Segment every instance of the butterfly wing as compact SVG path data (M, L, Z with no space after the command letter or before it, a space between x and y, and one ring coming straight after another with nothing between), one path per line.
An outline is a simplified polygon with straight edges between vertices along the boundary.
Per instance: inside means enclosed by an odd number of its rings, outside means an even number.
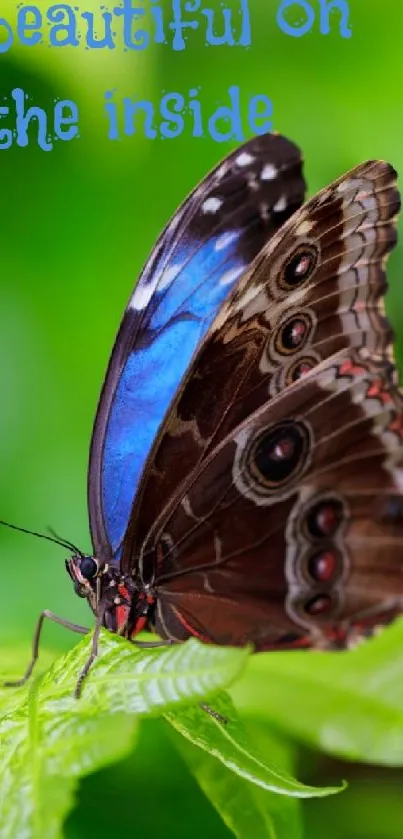
M271 240L225 302L197 355L155 446L138 500L135 529L127 534L122 567L129 568L137 556L139 572L147 577L152 567L157 588L156 629L164 636L182 640L192 634L214 642L239 644L252 640L260 650L295 640L319 644L338 637L346 641L352 625L383 622L403 608L402 405L391 348L391 333L383 313L382 295L386 286L384 262L396 239L395 224L399 203L393 168L381 162L370 162L357 168L312 200ZM304 363L300 378L290 375L296 364Z
M90 524L95 555L110 560L119 558L135 494L154 439L196 348L208 330L220 306L237 279L273 233L303 201L305 186L301 171L301 157L298 148L281 136L268 134L253 139L232 154L199 185L176 213L159 240L143 272L126 309L111 357L97 412L91 447L88 491Z
M325 359L344 348L365 348L374 359L388 360L391 354L391 330L384 316L382 296L386 288L385 259L396 242L396 215L399 208L396 174L391 166L382 162L371 161L360 165L314 197L286 223L264 247L223 304L188 372L154 447L133 517L133 538L128 540L123 559L124 568L128 570L170 498L175 496L181 484L225 437L255 411ZM391 380L395 377L394 365L389 365ZM194 560L190 554L183 561L192 564Z
M403 608L403 426L401 394L390 380L389 361L372 360L365 349L341 350L250 416L212 452L168 509L157 538L164 561L156 572L158 589L156 627L162 635L182 640L192 634L217 643L242 644L252 640L260 650L301 638L320 645L328 640L349 639L351 628L386 622Z

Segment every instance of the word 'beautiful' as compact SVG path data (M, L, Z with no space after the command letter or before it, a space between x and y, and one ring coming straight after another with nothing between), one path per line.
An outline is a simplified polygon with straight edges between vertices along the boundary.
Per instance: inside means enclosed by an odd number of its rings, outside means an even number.
M247 0L236 0L229 9L222 2L217 10L201 6L201 0L191 2L171 1L171 19L167 22L166 11L158 1L150 0L148 9L133 7L132 0L123 0L110 12L100 5L100 15L87 11L80 12L79 7L72 7L67 4L52 5L43 12L35 5L21 5L18 10L15 30L5 18L0 18L0 52L7 52L15 41L26 46L34 46L43 42L42 25L49 27L49 45L59 47L70 46L77 47L83 42L87 48L97 49L101 48L112 49L123 44L125 50L144 50L151 44L171 44L175 51L185 50L186 43L184 35L200 28L204 33L206 44L212 46L226 45L247 47L251 45L251 27ZM84 27L83 38L80 32Z

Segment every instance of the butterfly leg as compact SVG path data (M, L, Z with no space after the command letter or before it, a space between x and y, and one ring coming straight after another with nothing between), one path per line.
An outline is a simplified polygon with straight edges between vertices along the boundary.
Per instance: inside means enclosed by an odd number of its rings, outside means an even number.
M228 723L228 719L215 710L205 703L201 702L200 704L200 708L218 722L224 725Z
M90 630L87 628L73 623L62 618L48 610L44 610L41 614L38 620L33 638L32 651L32 656L25 673L22 678L11 681L5 681L3 684L4 687L18 687L24 685L31 675L38 657L40 641L44 620L48 619L74 632L81 634L87 634Z
M105 610L105 604L98 614L93 635L91 648L91 652L77 680L74 696L77 700L80 697L83 683L88 674L89 671L98 654L99 637L103 622Z

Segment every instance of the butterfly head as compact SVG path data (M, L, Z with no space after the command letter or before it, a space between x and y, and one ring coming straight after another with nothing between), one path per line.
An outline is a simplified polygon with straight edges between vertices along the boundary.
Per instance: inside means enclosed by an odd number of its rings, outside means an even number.
M93 556L76 553L65 562L66 569L73 582L75 593L79 596L87 599L92 609L96 613L98 610L98 605L102 597L105 586L107 587L111 580L111 576L110 569L107 563L102 562Z
M79 554L75 554L65 562L66 568L74 584L75 593L79 596L91 600L92 595L96 595L96 591L99 586L98 581L102 572L108 567L102 564L94 556Z

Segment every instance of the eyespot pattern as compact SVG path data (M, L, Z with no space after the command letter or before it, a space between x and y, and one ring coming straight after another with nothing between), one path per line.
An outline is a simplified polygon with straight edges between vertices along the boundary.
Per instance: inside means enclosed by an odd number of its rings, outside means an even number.
M309 448L310 439L308 429L302 422L286 420L262 432L254 441L251 447L248 458L249 462L250 476L260 485L270 489L274 489L287 483L300 473L305 464Z
M334 536L342 521L343 517L343 506L338 499L329 498L314 505L309 511L306 517L306 528L309 535L315 539L330 538Z
M312 321L307 312L302 312L290 317L284 322L279 327L275 337L274 344L276 351L282 355L291 354L301 350L307 342L312 332Z
M285 290L291 290L300 286L311 278L317 266L319 258L319 250L311 243L301 243L292 253L288 255L280 274L280 286Z
M344 501L331 493L313 496L303 507L299 507L293 522L295 546L291 545L293 560L287 559L287 577L291 588L287 600L287 608L298 622L308 626L317 622L334 620L340 610L342 599L342 591L341 587L347 566L343 534L347 519L347 511Z
M312 581L323 583L327 583L333 579L337 570L338 560L336 553L329 548L329 549L316 552L309 557L307 564L307 572Z
M300 358L292 363L288 369L285 378L285 384L288 385L299 380L317 365L318 361L315 359L308 357Z
M256 429L253 425L240 426L239 432L234 436L236 450L232 466L232 481L238 492L258 506L270 506L278 503L280 499L287 498L296 492L300 478L309 466L311 453L314 445L314 435L308 423L299 419L285 419L277 423Z

